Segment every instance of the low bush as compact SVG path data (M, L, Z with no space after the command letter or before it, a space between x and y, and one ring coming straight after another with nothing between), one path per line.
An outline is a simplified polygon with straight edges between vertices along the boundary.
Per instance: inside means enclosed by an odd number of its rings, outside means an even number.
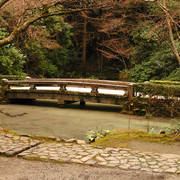
M180 99L179 101L180 95L180 82L164 81L149 81L151 82L143 83L138 83L134 85L134 90L135 96L131 102L130 104L131 106L131 111L133 114L144 115L151 114L155 116L177 117L180 117Z

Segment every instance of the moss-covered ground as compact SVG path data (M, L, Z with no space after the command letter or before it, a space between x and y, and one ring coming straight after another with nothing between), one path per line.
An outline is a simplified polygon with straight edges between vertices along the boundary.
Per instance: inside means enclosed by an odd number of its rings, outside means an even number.
M148 132L141 130L114 130L105 137L96 141L97 142L92 143L93 146L109 147L113 147L128 148L129 143L133 141L144 142L152 143L165 144L171 144L176 142L180 142L180 137L179 135L155 134L149 134Z

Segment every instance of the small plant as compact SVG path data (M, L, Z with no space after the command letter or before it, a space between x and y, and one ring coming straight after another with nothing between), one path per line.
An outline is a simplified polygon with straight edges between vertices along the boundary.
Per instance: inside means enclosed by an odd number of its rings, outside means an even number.
M131 104L131 111L133 115L146 115L147 113L147 109L148 105L146 101L143 101L138 98L135 97L132 103Z
M97 129L96 131L92 130L89 130L86 135L86 137L90 143L93 142L95 142L96 139L102 138L106 136L110 131L111 130L104 130L100 129L102 130Z
M152 116L151 113L146 113L145 116L146 119L148 119Z

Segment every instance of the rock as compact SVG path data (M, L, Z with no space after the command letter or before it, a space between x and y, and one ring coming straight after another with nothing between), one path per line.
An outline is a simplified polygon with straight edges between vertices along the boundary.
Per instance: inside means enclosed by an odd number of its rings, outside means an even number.
M110 167L116 167L117 165L118 164L114 164L110 163L105 166Z
M171 173L175 173L177 170L177 168L170 168L166 170L163 172Z
M5 154L8 156L12 156L17 153L14 151L7 151Z
M108 155L110 154L101 153L101 156L106 157L110 156Z
M128 169L134 170L138 170L141 169L141 166L137 165L138 166L132 166Z
M105 152L109 152L114 150L114 148L105 148Z
M74 163L78 163L82 164L82 161L78 159L71 159L70 161Z
M123 159L119 162L122 164L126 164L127 163L127 159Z
M141 168L140 170L148 172L149 172L153 171L151 169L147 167L148 168Z
M61 158L61 161L67 162L71 159L68 157L65 157Z
M47 138L53 141L56 141L56 137L52 136L48 136Z
M129 165L140 165L140 162L128 162Z
M153 165L157 164L157 162L153 161L148 162L149 165Z
M114 157L109 157L105 158L107 161L116 161L118 160Z
M82 157L82 155L79 155L74 158L78 159L81 159Z
M14 136L15 135L9 134L7 134L4 136L10 138Z
M129 169L130 165L126 164L122 164L124 165L120 165L119 168L124 169Z
M83 162L84 162L91 159L91 156L87 156L85 157L84 157L80 160Z
M103 166L107 165L107 162L105 161L103 162L99 162L98 165Z
M109 161L109 164L119 164L119 161L117 160L115 161Z
M140 162L145 162L147 161L143 158L139 158Z
M103 162L105 162L105 159L100 156L98 156L97 155L96 160Z
M79 140L78 138L77 143L77 144L82 145L86 144L87 143L83 140Z
M63 140L59 138L56 138L57 143L58 142L62 142Z
M157 169L153 169L153 172L158 173L162 173L164 171L162 169L158 168Z
M55 161L59 161L60 158L57 156L53 156L48 159ZM43 156L40 156L41 159Z
M129 162L139 162L138 159L129 159Z
M77 139L74 138L66 140L66 143L73 143L77 142Z
M165 164L165 162L159 162L158 165L160 167L164 166Z
M90 165L95 165L97 162L93 160L89 160L85 162L85 164Z

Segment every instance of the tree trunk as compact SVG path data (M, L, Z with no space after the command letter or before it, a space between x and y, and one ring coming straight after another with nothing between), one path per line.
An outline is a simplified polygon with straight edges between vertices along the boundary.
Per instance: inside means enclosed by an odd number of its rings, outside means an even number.
M87 34L87 19L88 18L84 17L84 21L83 36L83 40L82 55L82 59L83 63L82 61L83 67L83 75L85 78L86 74L86 57L87 59L86 54L86 48Z
M171 22L169 15L167 11L164 11L166 16L167 25L168 25L169 34L172 46L173 53L174 53L178 61L178 62L180 66L180 56L175 44L175 42L172 29ZM166 0L163 0L163 5L166 9Z

